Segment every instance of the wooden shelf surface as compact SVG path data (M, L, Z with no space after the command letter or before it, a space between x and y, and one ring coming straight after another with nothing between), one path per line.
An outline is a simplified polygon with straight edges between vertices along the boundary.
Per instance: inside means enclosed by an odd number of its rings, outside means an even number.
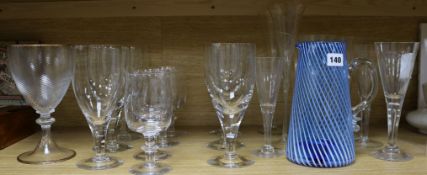
M405 150L414 156L413 160L406 162L388 162L375 159L371 157L365 152L358 152L355 163L347 167L328 169L303 167L290 162L284 157L269 159L257 158L250 153L262 144L262 136L256 132L257 128L243 128L241 139L247 146L237 151L241 154L246 156L251 159L256 161L255 164L249 167L237 169L229 169L214 167L207 164L208 159L223 153L206 148L206 144L210 141L217 139L217 136L208 134L208 131L213 128L180 128L181 131L186 129L187 133L178 138L181 143L177 146L166 150L172 154L172 157L162 162L170 165L174 169L167 175L216 175L220 174L227 175L256 175L267 174L271 175L298 174L362 174L366 175L373 174L427 174L427 169L426 142L427 136L403 129L399 132L399 145ZM124 152L112 154L125 161L123 165L114 169L93 171L78 169L75 165L77 161L87 158L93 154L91 150L92 144L92 140L88 129L84 128L68 128L66 129L54 130L54 135L58 144L65 147L72 148L77 151L77 156L70 160L60 163L45 165L30 165L18 163L16 159L17 155L23 152L34 148L39 138L39 134L35 134L5 149L0 151L0 174L4 175L21 174L67 175L70 174L78 175L89 174L128 174L129 167L142 161L133 160L132 155L139 151L139 147L143 144L142 140L131 142L134 148ZM385 142L386 129L377 129L372 135L372 139L374 139Z

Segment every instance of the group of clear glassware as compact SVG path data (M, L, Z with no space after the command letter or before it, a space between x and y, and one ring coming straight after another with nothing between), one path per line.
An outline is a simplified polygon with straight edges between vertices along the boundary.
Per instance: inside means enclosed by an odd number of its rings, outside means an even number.
M68 160L77 154L72 150L57 146L50 136L50 127L55 120L50 116L65 94L71 82L79 106L87 121L95 141L95 156L78 162L77 166L84 169L97 170L117 167L124 163L120 159L106 155L106 150L113 152L129 149L129 146L118 142L119 128L127 128L143 135L145 139L144 152L133 157L147 160L142 164L132 166L130 172L134 174L162 174L172 170L169 166L156 161L169 157L166 152L156 150L160 146L177 145L167 139L167 130L174 121L174 111L182 106L185 100L184 90L179 79L180 75L174 67L161 67L149 69L138 69L133 67L137 52L134 47L111 45L77 45L73 46L55 45L13 45L8 48L10 70L19 90L27 102L41 115L37 122L42 127L42 138L35 150L21 154L17 159L23 163L40 164ZM241 143L237 141L238 131L246 110L256 89L263 119L265 144L253 153L257 156L265 158L277 157L285 154L285 150L273 146L271 136L272 126L279 90L282 83L285 97L285 115L289 113L287 107L293 53L295 49L297 22L303 8L296 0L269 8L267 15L271 34L269 55L257 57L255 44L247 43L211 43L206 50L205 81L214 108L222 128L222 139L208 144L210 148L225 150L225 154L207 161L211 165L230 168L245 167L255 162L236 153L236 148L241 147ZM371 154L376 158L392 161L410 160L410 156L399 149L396 144L398 124L405 95L413 68L419 43L413 42L377 42L375 46L381 80L387 105L388 131L388 143L385 148ZM287 151L288 159L296 163L308 166L335 167L349 164L337 162L332 154L335 144L323 138L318 139L310 128L304 128L307 123L318 122L313 125L324 124L318 128L330 129L320 118L313 118L303 123L290 123L294 127L289 129L289 116L283 120L282 143L286 143L288 131L302 130L302 135L310 138L297 144L298 158L290 158ZM362 103L347 111L363 117L355 117L354 123L362 118L362 136L358 137L356 143L363 147L379 147L380 144L368 140L367 127L370 104L376 92L376 72L371 62L360 60L351 65L366 64L367 68L359 69L359 93ZM314 41L301 43L318 50L318 45L337 46L345 52L341 42ZM343 61L347 69L345 57L335 56L335 60L331 59L332 66L343 66ZM315 98L306 93L304 98L294 94L294 99L305 98ZM355 145L352 138L352 142L345 148L348 152ZM308 61L308 66L318 66L315 61ZM322 87L322 80L317 80L317 87ZM344 128L349 123L340 123ZM293 106L292 114L302 111L295 111ZM347 77L348 70L342 72ZM308 157L309 153L317 157ZM342 134L327 132L332 135ZM158 137L160 144L155 144Z
M169 171L171 167L156 162L156 160L167 158L169 154L165 152L157 152L157 148L171 146L178 142L168 142L167 134L174 135L174 127L167 132L175 117L173 112L182 107L185 101L185 89L182 75L175 67L167 66L149 69L143 69L137 64L141 50L134 47L114 45L80 45L68 46L56 44L24 45L11 45L8 49L8 63L12 76L16 83L18 89L26 100L41 116L36 122L42 126L42 137L36 149L22 154L17 157L20 162L31 164L44 164L68 160L75 156L75 151L58 146L52 139L50 135L50 128L55 119L50 116L65 95L71 81L77 102L89 126L95 141L95 156L76 163L79 168L91 170L99 170L113 168L123 164L123 160L107 155L107 152L117 152L127 150L130 146L119 142L118 138L132 138L126 132L119 137L121 121L125 121L125 127L144 136L145 140L144 152L135 155L135 159L146 159L145 163L133 166L129 171L134 174L150 174L163 173ZM157 145L156 140L158 136L162 137Z

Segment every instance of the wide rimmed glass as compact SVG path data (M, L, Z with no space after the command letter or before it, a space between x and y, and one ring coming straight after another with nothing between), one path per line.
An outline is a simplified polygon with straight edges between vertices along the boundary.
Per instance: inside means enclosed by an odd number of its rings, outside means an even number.
M256 57L256 88L258 97L263 120L264 138L265 142L263 146L255 151L255 155L259 157L268 158L277 157L283 155L283 151L277 148L273 147L272 142L272 125L274 117L276 106L277 98L279 90L283 76L284 58L282 57Z
M22 44L24 45L12 45L8 47L8 64L10 71L19 91L23 96L27 103L33 107L40 116L36 121L41 127L42 131L42 136L40 141L34 150L26 152L18 156L18 161L29 164L44 164L58 162L68 160L75 156L76 152L70 149L61 147L57 145L51 136L51 125L56 121L51 115L66 93L73 76L74 66L74 59L68 58L66 46L60 45L38 44L30 45Z
M122 164L123 162L115 157L111 157L106 154L106 149L105 140L108 124L110 121L112 113L116 106L118 97L117 95L121 72L120 65L121 50L120 46L108 45L79 45L75 46L70 46L70 57L76 60L75 73L72 83L75 96L79 106L86 119L93 136L95 144L94 148L95 152L95 156L90 158L79 161L77 165L79 168L91 170L97 170L113 168Z
M209 165L230 168L236 168L248 166L255 162L237 154L235 150L235 143L240 125L253 94L255 81L255 45L250 43L212 43L207 50L207 58L205 68L206 83L210 97L212 98L212 102L215 109L222 128L226 144L225 154L208 160Z
M381 81L385 97L387 108L388 138L387 145L382 149L370 154L375 158L390 161L407 161L412 159L412 156L400 149L397 143L398 128L401 115L401 111L407 90L412 74L415 61L419 46L419 42L376 42L375 44Z
M161 69L148 69L150 70L139 71L131 73L128 76L129 80L127 84L128 88L128 92L127 101L125 105L126 119L127 124L130 129L143 135L145 139L145 145L141 148L145 151L146 159L144 163L132 166L129 171L133 174L148 175L152 175L163 174L170 171L171 167L165 164L156 162L155 156L158 147L155 140L161 131L165 131L169 126L171 122L172 104L172 97L170 85L170 73Z

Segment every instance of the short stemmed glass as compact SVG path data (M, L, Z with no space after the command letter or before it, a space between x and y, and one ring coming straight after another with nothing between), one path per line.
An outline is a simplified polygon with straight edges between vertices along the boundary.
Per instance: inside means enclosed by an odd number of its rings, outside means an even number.
M107 130L108 123L110 122L111 115L117 103L117 94L120 76L120 66L119 66L121 51L119 46L107 45L78 45L70 47L70 57L76 60L75 73L72 83L75 96L79 106L87 121L95 141L95 156L91 158L85 159L77 163L77 166L82 169L95 170L107 169L116 167L122 164L123 162L117 158L108 156L106 153L105 139Z
M274 116L276 105L277 98L283 75L284 59L283 57L256 57L256 88L260 105L262 115L263 119L264 137L265 142L263 146L259 149L255 151L255 155L259 157L268 158L275 157L283 155L283 151L273 147L271 139L272 131L272 124Z
M255 45L250 43L213 43L208 50L205 72L207 88L210 96L218 118L220 121L226 144L225 154L209 160L207 162L211 165L229 168L237 168L247 166L253 164L254 161L249 160L244 157L237 154L235 150L235 143L238 133L239 127L253 94L255 81Z
M23 96L27 103L33 107L40 116L36 121L41 126L42 132L42 137L36 148L32 151L26 152L18 156L18 161L29 164L44 164L63 161L70 159L76 155L75 151L58 146L51 137L51 126L56 120L49 115L54 112L56 107L61 101L65 94L73 77L74 63L73 59L67 57L67 49L62 45L37 44L31 45L24 45L11 45L8 49L8 64L13 78L19 91Z
M407 161L413 158L412 156L406 153L399 148L396 143L399 123L401 115L401 110L410 80L419 46L419 42L376 42L375 44L381 81L384 92L387 107L388 139L387 145L382 149L372 153L371 155L378 159L389 161Z
M155 156L158 147L155 140L159 133L166 130L169 126L171 122L172 103L170 86L168 85L169 81L169 73L159 69L150 69L148 70L129 73L127 104L125 104L126 120L127 124L130 129L143 135L145 140L145 144L142 148L147 155L144 163L132 166L129 171L134 174L154 175L163 174L171 170L170 166L156 162Z
M125 92L126 74L128 70L131 63L131 47L127 46L121 46L121 55L119 60L120 76L117 93L116 96L117 96L116 100L117 100L115 108L112 113L108 128L106 140L106 148L108 152L121 152L133 148L129 145L119 141L118 138L120 123L121 120L122 122L124 101Z

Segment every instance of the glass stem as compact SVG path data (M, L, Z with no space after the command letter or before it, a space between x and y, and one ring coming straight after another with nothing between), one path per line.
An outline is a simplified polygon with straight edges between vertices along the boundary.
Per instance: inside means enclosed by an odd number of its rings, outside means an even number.
M263 121L264 135L264 139L265 143L264 148L263 146L264 151L272 151L272 146L271 135L273 116L273 111L264 109L262 109Z
M56 147L55 143L51 139L51 126L55 121L55 119L50 116L50 113L45 113L47 114L40 114L40 116L36 121L36 123L40 125L41 129L42 137L41 139L38 147L43 147L43 149L49 149L51 144L55 145Z
M368 141L369 125L369 121L370 113L371 109L369 105L365 110L361 112L361 132L360 130L361 135L361 139L362 143L367 143Z
M399 101L392 100L394 101L387 101L387 110L388 130L388 147L391 148L397 148L396 141L397 143L398 128L400 119L401 111L401 106Z
M235 125L230 125L232 126L223 126L224 133L225 149L225 157L230 160L232 160L236 158L237 157L236 150L236 145L235 147L236 140L238 133L239 126ZM237 116L235 116L230 116L227 118L233 118ZM239 115L238 113L237 115Z
M93 134L95 141L95 148L94 146L95 153L95 157L96 161L100 161L106 159L105 146L106 127L107 129L106 125L102 125L98 126L94 126L93 133Z
M150 167L154 167L155 165L155 154L157 151L157 147L155 141L155 136L146 136L144 137L145 141L145 145L141 148L145 151L146 157L145 155L146 159L145 166Z
M106 144L109 151L113 151L113 152L120 148L119 147L119 146L117 138L118 134L119 121L121 120L122 111L122 107L117 108L119 109L114 110L110 121L106 138L107 144Z
M160 133L159 140L159 144L164 147L167 147L168 146L167 131L161 131Z

